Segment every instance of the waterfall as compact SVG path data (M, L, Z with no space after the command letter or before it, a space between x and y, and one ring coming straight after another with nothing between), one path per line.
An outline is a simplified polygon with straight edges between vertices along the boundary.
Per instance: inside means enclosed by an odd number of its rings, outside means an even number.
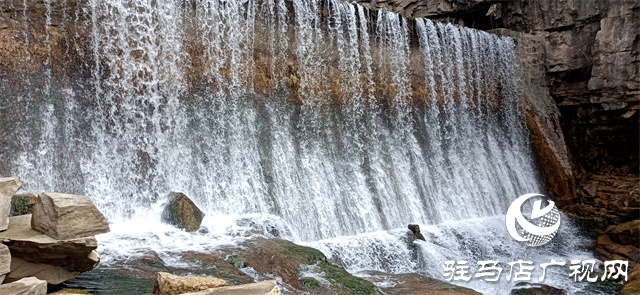
M42 86L40 72L21 73L26 89L7 92L8 99L29 100L28 104L9 106L20 114L14 133L20 142L18 149L4 154L12 174L21 177L26 192L56 191L90 196L113 225L113 247L137 247L145 239L125 238L115 242L117 234L159 223L160 205L169 191L184 191L207 215L203 224L226 235L235 230L234 218L246 217L273 223L286 238L318 247L353 270L374 269L395 272L416 271L421 268L398 237L409 222L419 222L436 241L438 225L474 219L489 223L505 213L510 201L522 194L542 190L518 104L517 55L512 39L479 31L423 19L410 20L385 10L374 12L340 0L286 0L106 1L91 0L76 7L75 16L65 14L67 36L62 73L50 45ZM174 232L191 248L212 238ZM1 80L1 89L14 89L6 78ZM429 275L439 278L436 270L426 270ZM47 13L47 34L52 17ZM168 241L160 234L155 236L164 243Z

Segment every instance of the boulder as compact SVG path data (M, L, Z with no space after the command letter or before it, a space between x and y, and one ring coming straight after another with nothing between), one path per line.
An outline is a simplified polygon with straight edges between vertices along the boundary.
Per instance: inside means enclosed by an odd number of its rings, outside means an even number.
M97 240L93 237L89 237L67 240L57 240L31 228L31 214L17 216L11 217L9 226L7 230L0 233L0 240L9 247L12 257L17 257L29 262L54 265L59 266L71 272L83 272L93 269L99 263L99 258L94 250L97 248Z
M19 190L22 185L17 177L8 177L6 178L0 178L0 230L6 230L9 224L9 217L11 208L12 196Z
M179 228L184 229L188 232L194 232L198 230L205 214L183 193L171 192L168 196L168 201L162 213L162 219L163 221Z
M412 242L417 239L419 239L425 241L426 241L424 237L420 232L420 230L419 225L415 224L410 224L409 223L408 228L413 234L413 235L410 240Z
M171 295L182 294L190 292L206 290L212 288L226 286L229 284L222 279L209 277L197 277L191 276L183 277L177 276L164 272L159 272L156 279L153 292L154 295Z
M27 214L31 214L33 211L33 207L36 201L37 197L32 194L17 194L12 197L11 204L10 216L14 216Z
M8 282L16 281L26 277L34 277L38 279L46 281L49 284L56 285L66 281L77 277L81 272L77 271L69 271L59 266L51 265L50 264L34 263L26 261L20 258L14 257L11 262L11 272L7 275L6 280Z
M33 277L28 277L11 283L0 285L0 294L25 295L45 295L47 292L47 282L38 279Z
M183 295L280 295L281 291L277 284L276 280L269 280L255 283L240 285L215 288L197 292L183 293Z
M86 237L109 232L109 226L103 214L99 211L88 197L76 195L55 193L42 193L36 200L33 209L33 216L31 220L31 227L36 230L44 233L58 240L65 240Z

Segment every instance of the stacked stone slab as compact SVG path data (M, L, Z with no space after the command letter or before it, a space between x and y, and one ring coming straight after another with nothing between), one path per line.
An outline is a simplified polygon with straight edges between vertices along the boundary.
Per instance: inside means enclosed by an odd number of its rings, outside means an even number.
M7 229L9 224L9 218L11 207L11 203L13 195L21 188L22 184L17 177L8 177L4 178L0 178L0 231Z
M67 194L53 193L43 193L38 196L33 204L32 213L10 217L11 200L21 185L16 177L0 179L0 284L4 281L5 285L0 285L0 294L4 294L2 290L16 290L22 288L33 293L38 290L38 281L28 280L23 282L23 278L32 277L37 280L45 281L45 295L46 291L46 284L59 284L65 281L76 277L82 272L88 271L96 267L101 259L96 251L97 243L94 235L109 232L109 227L107 221L88 197ZM10 289L6 287L10 282L15 282Z

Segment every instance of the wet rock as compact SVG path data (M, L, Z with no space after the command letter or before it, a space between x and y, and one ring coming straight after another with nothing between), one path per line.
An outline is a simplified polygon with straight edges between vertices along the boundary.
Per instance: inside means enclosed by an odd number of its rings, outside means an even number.
M11 209L12 196L19 190L22 185L17 177L8 177L6 178L0 178L0 230L6 230L9 224L9 217Z
M209 275L225 279L232 285L251 283L257 281L271 280L276 279L280 288L290 294L300 294L304 293L319 294L379 294L379 290L371 282L355 276L346 271L342 266L328 259L323 253L316 249L295 244L289 241L273 238L256 237L236 246L225 247L209 253L192 252L170 253L171 256L183 262L185 266L171 267L172 272L176 274L188 274ZM310 278L315 279L314 283Z
M421 240L426 241L424 237L420 232L420 230L419 225L415 224L410 224L409 223L408 228L412 233L412 235L410 238L410 243L413 243L416 239L420 239Z
M183 193L171 192L168 196L168 201L162 213L162 220L179 228L184 229L188 232L194 232L198 230L205 214Z
M280 289L277 284L276 280L269 280L271 281L266 281L248 284L233 286L215 288L197 292L187 293L182 294L184 295L241 295L278 295L282 294Z
M0 240L9 247L12 257L17 257L29 262L36 263L48 264L61 267L71 272L81 272L93 269L99 262L99 258L94 250L97 248L97 240L93 237L89 237L67 240L57 240L49 236L31 228L31 214L17 216L11 217L9 226L7 230L0 233Z
M33 216L31 220L31 227L36 230L44 233L58 240L63 240L81 238L109 232L109 226L103 214L99 211L88 197L76 195L56 193L42 193L36 200L33 210Z
M47 282L38 279L33 277L25 278L11 283L0 285L0 294L25 295L45 295L47 292Z
M613 241L619 244L623 245L627 245L640 246L640 219L632 221L613 226L607 230L607 233Z
M442 281L417 274L390 274L379 272L368 272L365 278L366 279L381 286L380 288L387 294L392 295L428 295L432 294L447 295L479 295L480 293L468 288L458 286Z
M0 244L0 284L4 281L5 277L6 274L9 273L10 269L11 261L11 257L9 249L6 245L2 244Z
M515 288L511 291L510 295L567 295L567 291L553 287L547 285L541 284L518 283Z
M12 197L11 205L10 216L14 216L27 214L31 214L33 211L33 207L36 201L36 196L32 194L17 194Z
M610 227L605 233L597 238L596 243L596 248L595 252L599 259L604 260L629 260L629 269L634 268L640 259L640 232L640 220L635 220L633 221Z
M34 263L26 261L20 258L14 257L11 262L11 272L6 276L6 281L11 282L19 280L26 277L34 277L45 281L49 284L56 285L68 280L72 279L78 276L81 272L77 271L69 271L59 266L51 265L50 264Z
M218 278L189 276L185 277L176 276L165 272L159 272L155 282L153 294L156 295L172 295L181 294L209 289L229 285L226 281Z

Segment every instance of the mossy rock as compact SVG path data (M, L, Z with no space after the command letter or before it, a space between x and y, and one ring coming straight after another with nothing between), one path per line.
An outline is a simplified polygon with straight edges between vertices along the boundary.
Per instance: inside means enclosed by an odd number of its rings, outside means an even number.
M171 192L168 196L169 201L166 205L162 213L162 220L167 223L190 232L194 232L198 230L205 214L183 193Z
M314 278L306 277L307 278L303 278L300 280L303 285L310 290L314 291L318 289L320 287L320 283L315 279Z
M37 197L32 194L17 194L12 197L11 203L10 216L15 216L27 214L31 214Z
M330 260L319 250L309 247L298 245L289 241L278 239L255 238L241 245L244 250L234 250L232 254L242 258L245 263L255 269L260 274L271 274L282 278L283 283L287 284L301 292L309 292L313 294L352 294L356 295L375 294L380 294L378 288L372 283L349 273L340 265ZM304 276L309 270L326 280L330 285L321 284L316 279Z

